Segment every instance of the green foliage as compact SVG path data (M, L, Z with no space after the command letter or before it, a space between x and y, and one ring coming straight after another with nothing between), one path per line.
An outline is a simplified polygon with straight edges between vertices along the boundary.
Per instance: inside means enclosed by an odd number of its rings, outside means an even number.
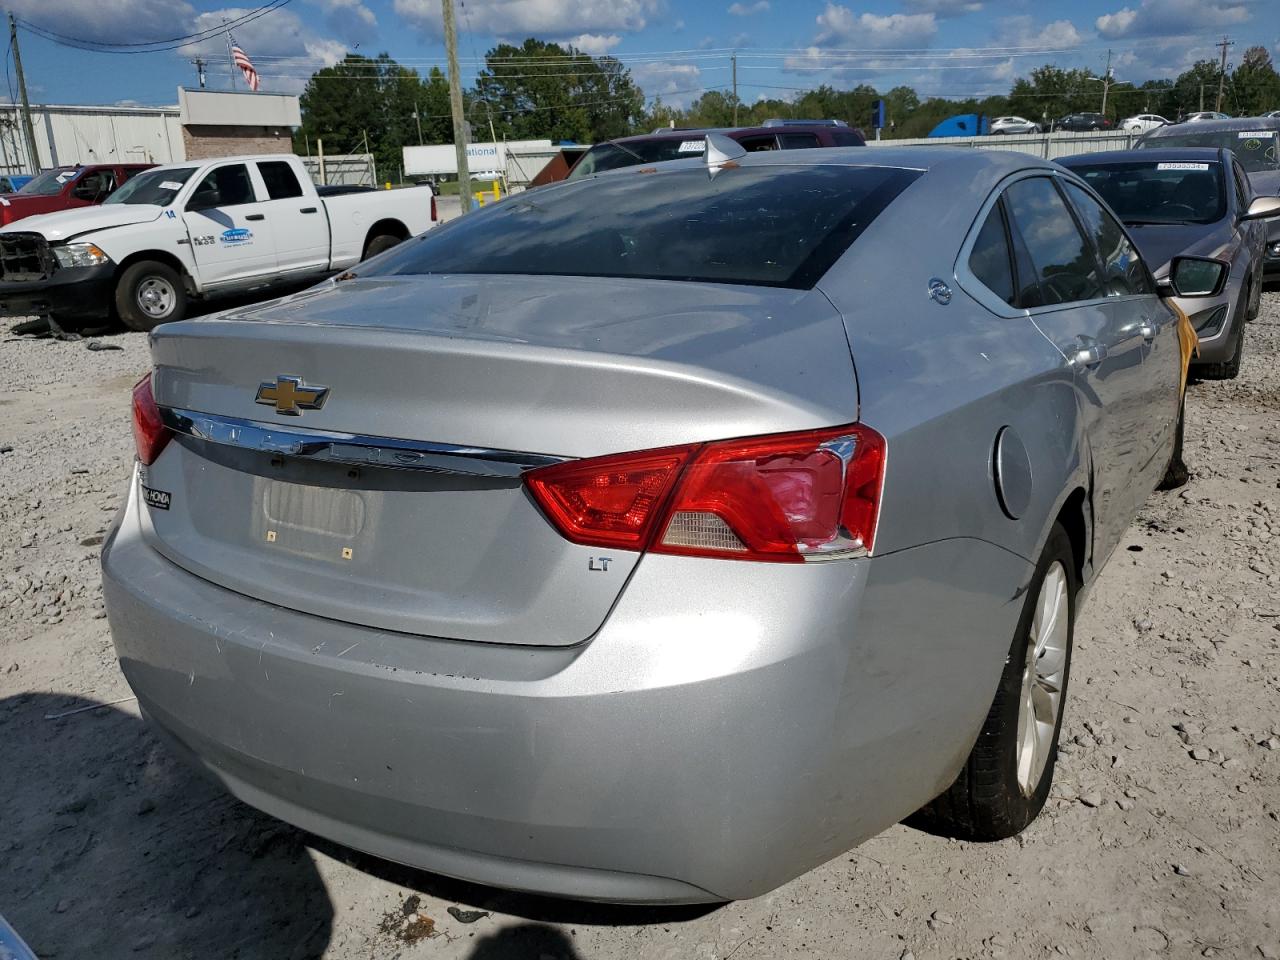
M1230 102L1233 111L1243 115L1257 115L1280 108L1280 76L1274 68L1270 54L1264 46L1255 46L1247 49L1232 77L1232 88L1233 96Z

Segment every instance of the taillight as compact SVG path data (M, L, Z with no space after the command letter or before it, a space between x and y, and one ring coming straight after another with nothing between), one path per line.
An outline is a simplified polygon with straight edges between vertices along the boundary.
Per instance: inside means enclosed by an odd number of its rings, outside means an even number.
M885 441L876 431L858 424L844 427L611 456L556 465L526 474L529 490L561 533L574 542L671 554L781 562L796 562L869 553L873 545L885 464Z
M132 401L132 424L137 456L142 465L151 465L162 451L172 435L162 422L159 409L152 391L151 374L147 373L133 388Z
M438 220L438 212L436 195L432 194L430 201L430 219L434 222Z

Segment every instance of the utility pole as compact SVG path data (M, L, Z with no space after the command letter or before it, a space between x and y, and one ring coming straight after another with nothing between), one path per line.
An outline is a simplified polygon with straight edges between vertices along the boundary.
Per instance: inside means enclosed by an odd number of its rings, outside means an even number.
M1204 88L1205 84L1202 82L1199 86L1199 111L1203 112L1204 108Z
M1108 48L1107 55L1107 64L1103 80L1103 94L1101 108L1101 113L1105 119L1109 88L1112 80L1111 64L1112 51Z
M1224 35L1223 40L1214 46L1221 47L1221 69L1217 95L1215 103L1215 111L1221 111L1221 107L1224 94L1226 70L1227 68L1227 52L1229 47L1234 45L1234 42Z
M733 109L733 124L737 127L738 121L738 93L736 67L736 52L731 55L732 81L734 102Z
M415 100L414 112L414 116L417 126L418 139L419 145L423 145L420 109L418 102Z
M11 11L8 15L10 30L10 35L15 67L16 77L21 97L24 132L27 143L28 159L32 174L39 174L39 162L24 72L22 66L15 18Z
M457 56L457 39L453 0L441 0L442 4L444 34L449 75L451 111L456 154L461 211L464 215L472 208L471 183L466 149L468 137L466 117L464 111L461 79Z
M197 68L199 88L203 89L206 88L206 74L205 69L207 62L202 58L197 57L190 62Z

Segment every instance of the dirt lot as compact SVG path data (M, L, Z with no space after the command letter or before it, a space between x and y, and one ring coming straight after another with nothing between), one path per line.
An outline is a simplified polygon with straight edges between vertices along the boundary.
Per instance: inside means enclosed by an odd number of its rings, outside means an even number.
M0 810L0 909L44 957L253 958L555 958L990 957L1280 957L1280 293L1269 292L1251 334L1241 379L1191 386L1186 456L1194 477L1184 490L1151 498L1081 616L1058 780L1045 813L1021 838L989 846L950 842L900 826L761 899L719 907L660 911L604 908L511 895L407 870L344 851L263 816L225 796L169 758L140 719L114 661L98 586L97 543L124 490L132 450L127 413L129 387L148 365L144 336L108 337L120 351L90 352L83 343L0 343Z

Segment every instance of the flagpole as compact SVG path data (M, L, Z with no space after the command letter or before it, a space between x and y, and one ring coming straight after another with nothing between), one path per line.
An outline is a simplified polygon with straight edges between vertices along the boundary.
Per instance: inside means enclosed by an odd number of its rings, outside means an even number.
M223 19L225 31L225 35L228 53L230 71L229 69L230 76L231 90L235 90L236 85L235 78L236 68L232 48L233 44L225 16Z

